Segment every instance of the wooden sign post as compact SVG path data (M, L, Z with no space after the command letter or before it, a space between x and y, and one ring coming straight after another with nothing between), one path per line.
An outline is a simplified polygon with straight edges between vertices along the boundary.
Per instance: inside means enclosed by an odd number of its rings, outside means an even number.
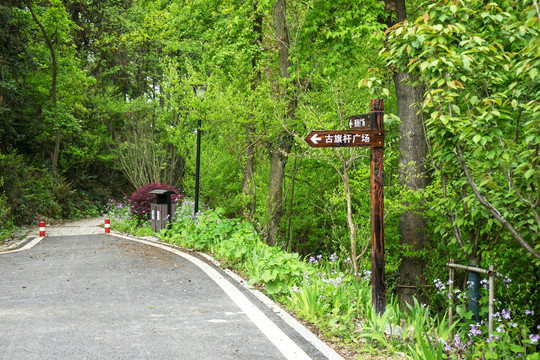
M372 147L370 157L370 184L371 206L371 243L372 283L372 303L377 313L382 314L385 310L385 274L384 251L384 192L383 163L384 147ZM371 127L377 130L384 130L384 125L383 119L384 117L383 99L374 99L370 101L371 119Z
M329 130L313 131L304 139L311 147L370 147L371 152L370 159L370 184L371 206L371 254L372 270L371 274L372 282L372 303L377 313L382 314L385 310L385 287L384 240L384 189L383 166L384 144L384 125L383 121L384 111L382 99L371 99L370 104L371 113L349 117L349 124L350 130Z

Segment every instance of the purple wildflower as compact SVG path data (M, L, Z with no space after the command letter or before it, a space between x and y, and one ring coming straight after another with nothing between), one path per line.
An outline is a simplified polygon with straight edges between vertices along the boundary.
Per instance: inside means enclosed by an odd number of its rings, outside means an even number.
M476 327L476 326L471 324L470 327L471 325L471 330L469 332L470 335L475 336L479 335L483 332L481 330Z

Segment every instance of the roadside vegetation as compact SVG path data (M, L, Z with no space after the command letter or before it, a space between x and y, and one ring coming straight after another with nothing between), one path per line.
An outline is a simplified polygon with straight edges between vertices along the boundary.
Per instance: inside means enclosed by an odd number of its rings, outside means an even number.
M39 221L46 220L48 224L65 219L76 219L99 216L111 195L110 190L102 186L98 182L75 186L74 180L67 177L54 177L46 167L35 166L21 155L0 154L0 244L6 241L14 240L23 236L27 233L26 228L37 225Z
M487 279L482 279L481 320L475 321L471 312L467 310L467 292L456 287L457 311L453 326L449 326L447 310L448 300L448 280L434 279L434 295L429 304L417 300L403 308L395 296L389 296L385 314L377 314L372 306L371 295L371 275L368 268L360 268L355 280L350 258L344 253L318 254L303 257L266 244L250 222L224 217L224 209L208 210L193 216L193 201L187 199L181 203L170 227L156 234L150 228L149 221L137 221L132 215L128 201L111 203L109 214L113 229L139 236L155 235L163 241L210 254L220 261L223 267L232 269L248 280L250 284L258 287L288 310L311 325L328 341L334 344L345 357L359 359L375 357L418 359L540 359L538 324L533 307L523 306L508 298L507 293L512 286L512 278L497 273L497 300L494 318L494 332L489 334L487 320Z

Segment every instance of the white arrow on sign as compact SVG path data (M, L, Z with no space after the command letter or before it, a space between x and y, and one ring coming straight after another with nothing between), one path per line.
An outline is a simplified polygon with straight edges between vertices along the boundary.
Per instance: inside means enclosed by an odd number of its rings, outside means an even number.
M315 144L318 144L318 141L322 140L322 138L317 136L319 135L316 132L311 138L310 140Z

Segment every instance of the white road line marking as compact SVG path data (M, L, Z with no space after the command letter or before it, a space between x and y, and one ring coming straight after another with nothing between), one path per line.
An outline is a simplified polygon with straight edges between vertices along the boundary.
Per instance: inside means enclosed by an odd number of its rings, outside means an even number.
M233 272L227 269L223 269L226 273L243 286L247 290L260 300L262 303L273 311L284 321L315 347L330 360L344 360L344 358L337 353L330 347L300 323L293 317L260 291L249 285L241 278ZM197 253L219 266L219 262L206 253Z
M0 252L0 254L12 253L16 252L30 249L42 240L45 237L39 237L35 238L24 246L20 248L13 250L6 251L2 252Z
M111 235L157 247L176 254L193 263L206 273L231 299L252 321L278 349L286 358L291 360L312 359L275 324L255 305L250 301L232 284L227 279L205 262L181 251L170 247L149 241L137 239L115 234Z

